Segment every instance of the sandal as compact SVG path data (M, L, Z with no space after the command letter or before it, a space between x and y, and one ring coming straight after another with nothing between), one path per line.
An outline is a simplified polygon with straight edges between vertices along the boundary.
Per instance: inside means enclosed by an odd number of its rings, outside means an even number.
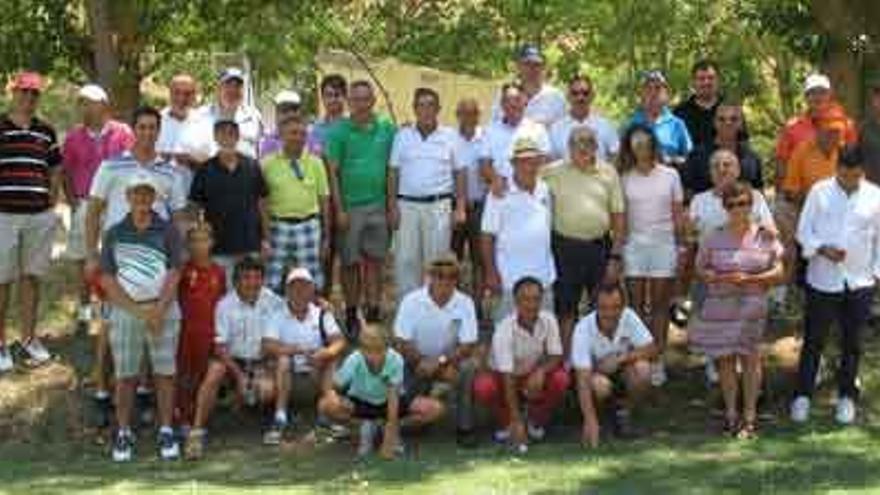
M733 437L737 436L740 430L741 430L738 418L725 418L723 425L722 434L725 436Z
M758 437L757 428L758 430L756 422L753 420L751 421L745 421L735 436L739 439L748 440L756 439Z

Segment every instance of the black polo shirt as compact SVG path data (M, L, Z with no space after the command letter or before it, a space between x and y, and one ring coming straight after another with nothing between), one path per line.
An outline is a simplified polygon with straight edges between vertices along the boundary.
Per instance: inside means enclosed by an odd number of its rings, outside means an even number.
M0 117L0 211L7 213L39 213L51 208L51 178L53 171L61 162L60 150L54 129L43 121L34 117L26 129L18 126L5 114Z
M232 172L223 166L216 156L211 158L196 172L190 190L189 199L204 209L206 221L212 226L215 241L213 253L223 255L235 255L259 251L262 234L260 227L259 201L267 196L267 188L258 161L239 153L237 167Z
M693 95L674 108L673 113L684 121L691 137L695 148L705 144L713 142L715 137L714 120L715 113L723 98L719 98L714 105L708 108L704 108L697 103ZM748 140L749 137L744 115L743 118L742 127L738 136L740 141Z
M688 157L682 178L683 187L691 194L696 194L712 188L709 160L718 147L713 141L707 145L696 147ZM736 152L741 168L740 179L750 184L754 188L761 190L764 185L762 174L762 161L746 141L741 141L738 146Z

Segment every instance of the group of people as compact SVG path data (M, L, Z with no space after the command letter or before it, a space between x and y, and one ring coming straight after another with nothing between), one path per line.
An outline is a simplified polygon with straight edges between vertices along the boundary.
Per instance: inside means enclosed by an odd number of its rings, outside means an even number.
M197 83L186 73L171 78L168 109L138 108L129 125L113 119L109 96L101 87L88 83L78 91L82 122L67 132L62 147L52 127L35 116L44 82L35 72L20 72L11 82L11 106L0 122L0 247L9 254L0 264L0 373L14 364L4 332L10 285L20 285L22 354L38 364L51 357L35 333L40 280L48 271L57 218L53 208L62 192L72 211L66 253L82 270L80 321L97 320L93 379L97 404L116 411L112 459L127 462L134 453L133 414L145 391L156 391L159 457L170 458L203 456L210 415L224 389L238 406L256 406L268 412L263 441L279 444L295 419L289 404L294 385L310 384L315 392L316 422L332 428L354 423L361 455L380 445L380 454L391 458L403 449L399 430L438 421L452 396L458 442L475 443L474 405L481 404L493 413L496 440L525 451L529 441L540 439L573 382L583 420L581 441L595 447L605 432L628 436L631 412L649 389L667 382L664 354L673 302L690 307L689 347L706 357L709 381L718 381L724 402L724 432L744 438L755 437L762 368L760 345L771 302L795 298L800 285L806 294L803 344L791 419L807 421L823 344L833 322L838 324L842 347L836 417L844 425L855 420L859 355L880 264L880 126L880 85L873 86L869 119L858 130L835 101L828 77L816 73L805 80L806 111L786 125L778 139L775 213L765 201L761 159L750 146L742 105L721 94L719 67L707 60L693 65L692 95L672 109L669 84L660 70L643 73L638 107L621 130L593 106L597 88L586 74L570 77L566 93L548 83L541 50L527 45L517 53L517 80L503 85L484 125L479 101L467 97L456 103L457 128L439 124L440 94L427 86L413 92L413 123L399 127L376 109L372 83L329 74L320 81L321 118L307 121L299 93L287 89L276 95L272 130L243 98L247 74L229 67L218 76L215 101L196 109ZM382 307L385 259L393 251L394 312ZM338 272L343 291L344 316L338 322L328 295Z

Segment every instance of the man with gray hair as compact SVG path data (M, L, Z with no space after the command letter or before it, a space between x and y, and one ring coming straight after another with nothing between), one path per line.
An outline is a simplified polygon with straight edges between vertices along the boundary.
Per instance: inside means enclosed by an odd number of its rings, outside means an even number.
M568 159L560 166L547 169L544 179L550 189L553 221L551 242L558 278L554 284L556 308L565 350L569 349L571 334L584 289L591 294L599 282L606 276L614 277L620 267L620 252L624 229L624 200L619 178L614 167L597 159L598 142L596 134L590 127L580 126L572 129L568 139ZM609 259L611 263L606 274L606 263Z

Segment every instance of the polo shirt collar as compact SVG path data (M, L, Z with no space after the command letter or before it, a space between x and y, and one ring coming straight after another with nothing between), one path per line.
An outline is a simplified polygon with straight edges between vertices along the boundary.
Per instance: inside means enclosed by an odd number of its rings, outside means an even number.
M123 224L126 229L131 231L138 232L137 228L134 224L133 219L131 212L128 212L123 220ZM146 231L155 230L158 226L160 219L158 215L154 212L151 212L151 219Z
M138 160L133 154L130 149L122 152L120 156L126 159L130 159L138 163L139 165L154 166L166 163L161 154L157 153L154 159L148 163L143 163Z
M671 119L673 115L668 106L664 106L661 110L658 116L656 121L653 123L654 125L659 124ZM640 107L636 112L634 121L637 123L646 123L650 124L647 115L642 107Z

